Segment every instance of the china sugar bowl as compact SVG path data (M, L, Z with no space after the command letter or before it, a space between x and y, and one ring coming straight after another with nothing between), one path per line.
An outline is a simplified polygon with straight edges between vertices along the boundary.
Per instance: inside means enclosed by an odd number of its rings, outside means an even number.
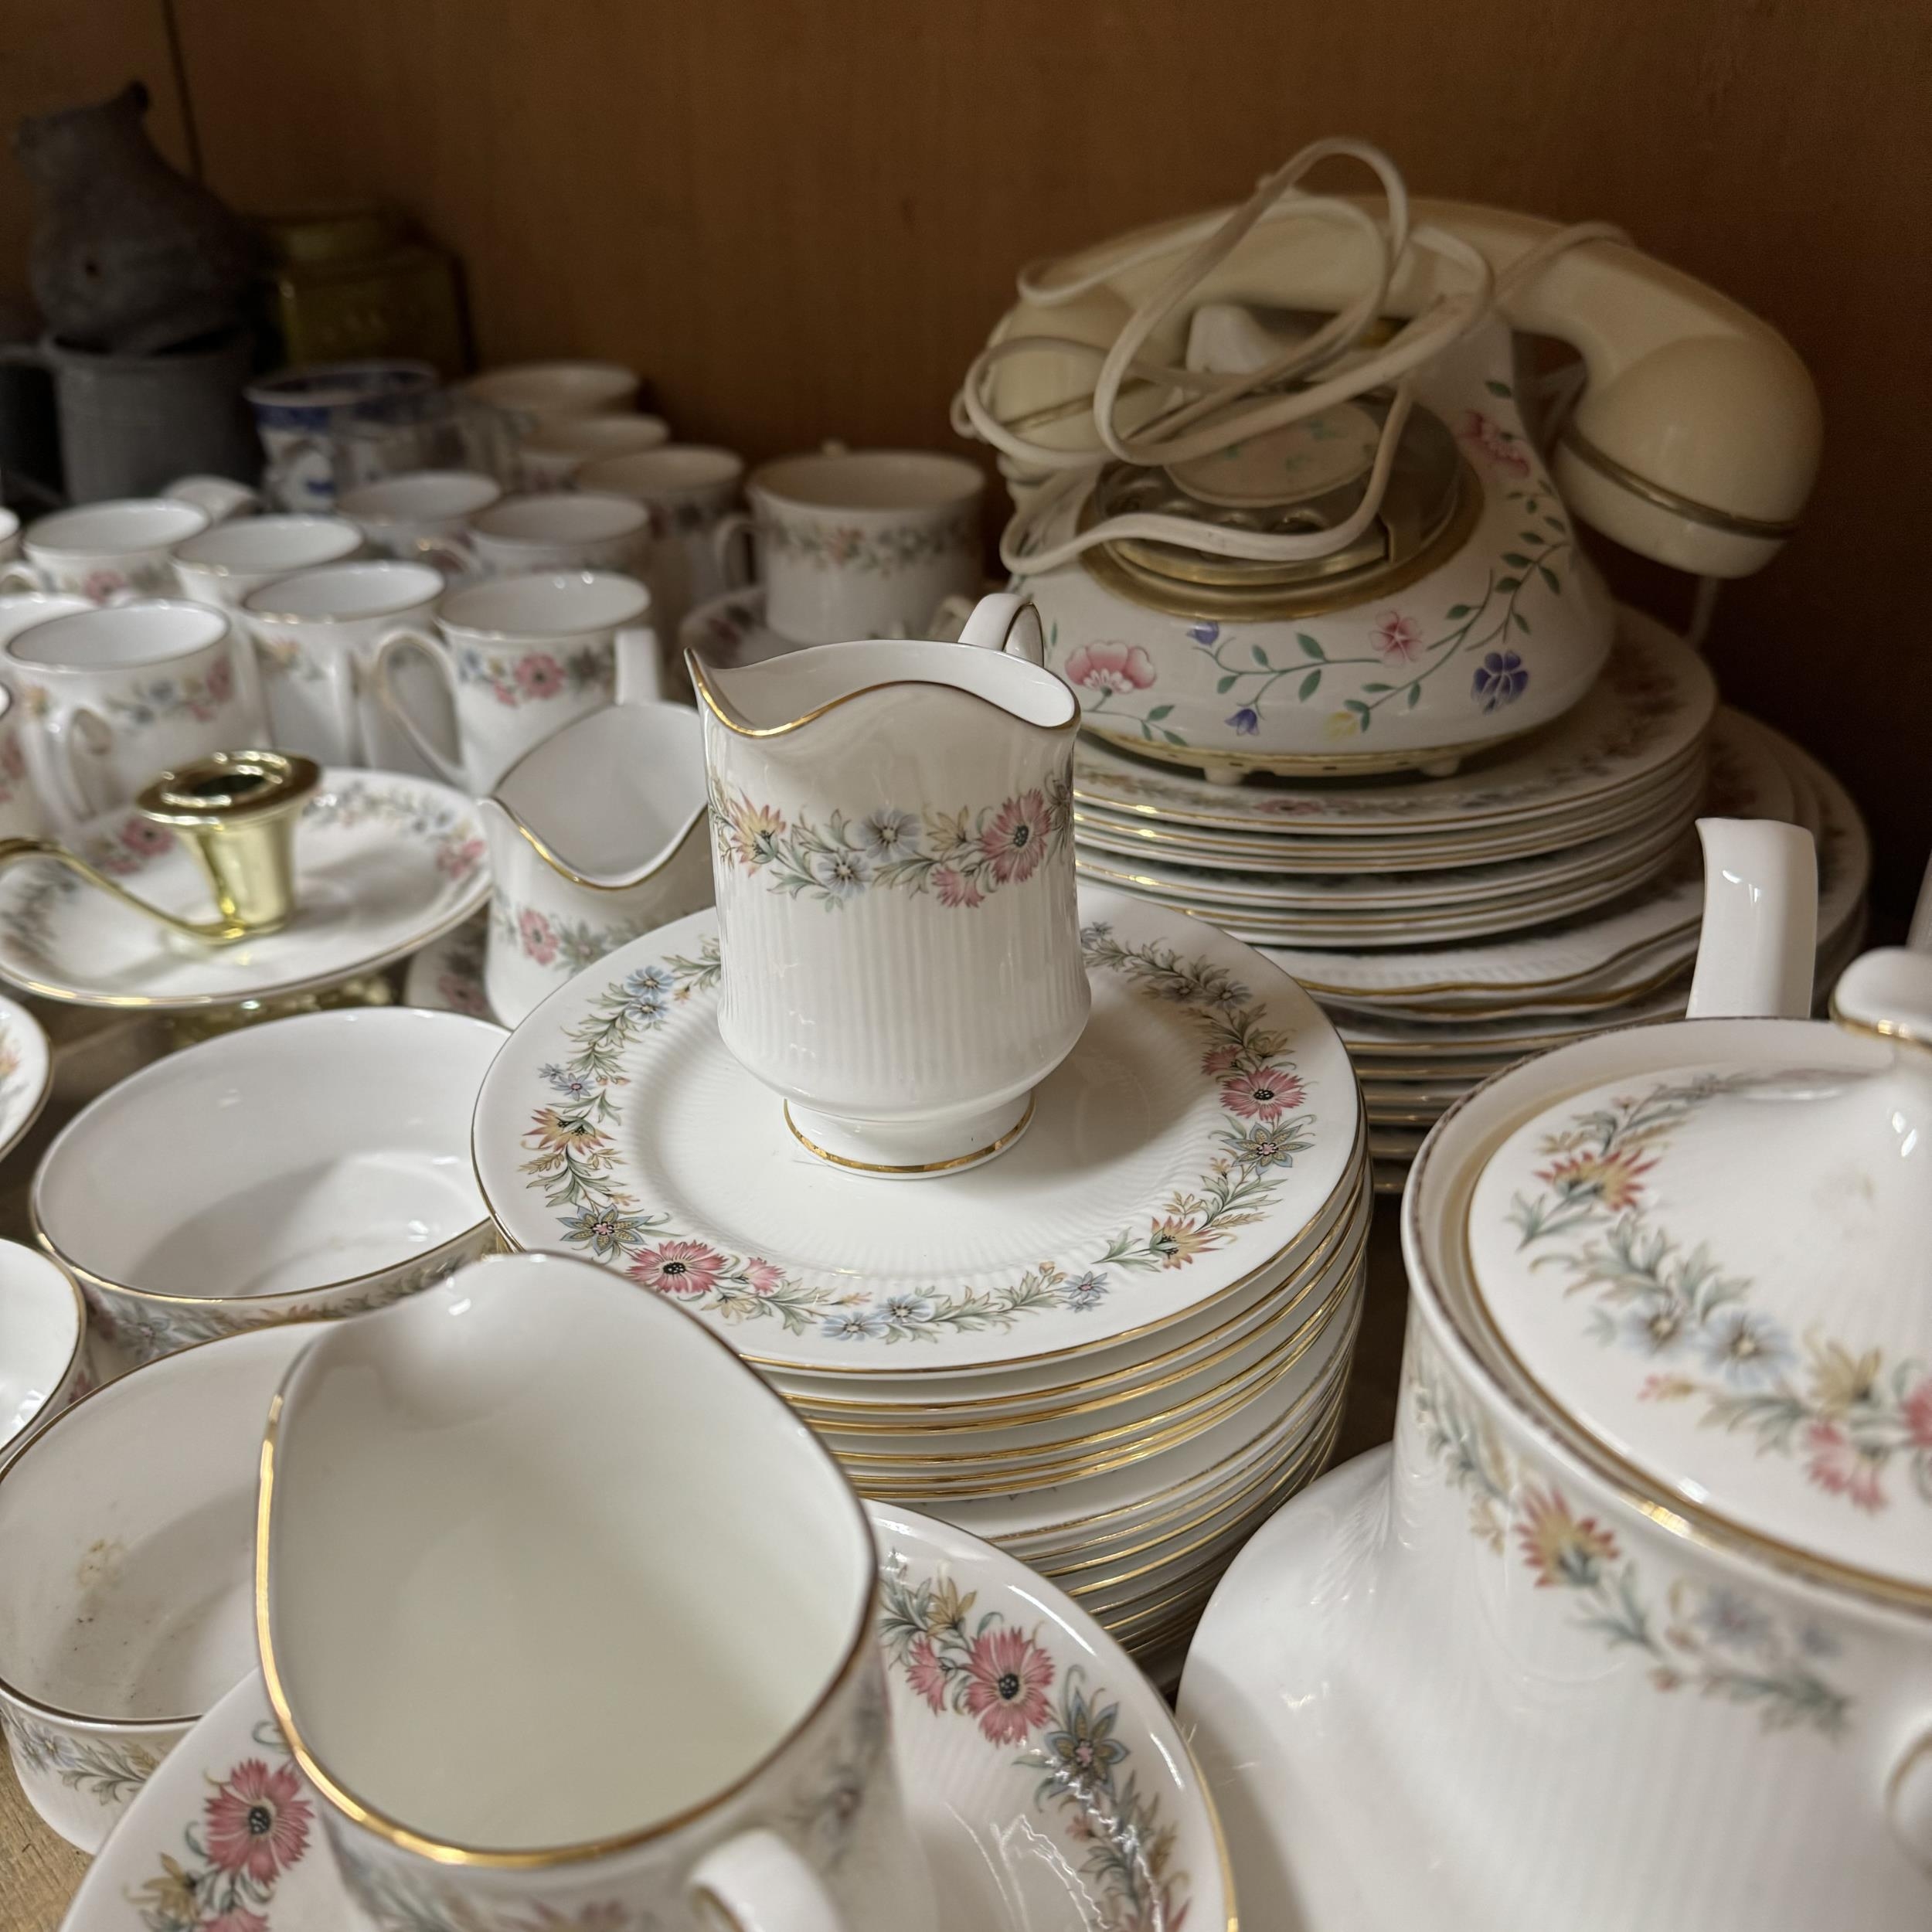
M1293 1505L1237 1563L1198 1635L1182 1699L1217 1787L1240 1787L1232 1824L1241 1880L1294 1896L1308 1924L1514 1932L1548 1926L1903 1932L1932 1924L1932 956L1869 954L1839 982L1837 1025L1723 1014L1809 1010L1809 838L1789 827L1704 823L1713 887L1691 1020L1607 1032L1522 1064L1477 1090L1432 1131L1409 1181L1403 1233L1413 1301L1389 1477L1318 1530L1299 1571L1288 1555Z
M32 1184L32 1211L41 1243L80 1282L95 1322L135 1360L146 1360L209 1338L274 1322L359 1313L412 1292L492 1249L494 1239L468 1155L469 1119L483 1074L505 1035L487 1021L405 1009L359 1009L302 1015L230 1032L153 1063L104 1094L77 1115L49 1148Z
M252 1557L257 1468L263 1425L277 1386L315 1329L292 1325L209 1343L136 1370L77 1402L48 1423L0 1471L0 1720L22 1790L48 1824L84 1850L95 1850L148 1775L206 1711L253 1668Z
M72 1281L45 1257L16 1243L0 1241L0 1460L29 1428L45 1423L68 1401L83 1375L83 1359L86 1327L84 1304Z

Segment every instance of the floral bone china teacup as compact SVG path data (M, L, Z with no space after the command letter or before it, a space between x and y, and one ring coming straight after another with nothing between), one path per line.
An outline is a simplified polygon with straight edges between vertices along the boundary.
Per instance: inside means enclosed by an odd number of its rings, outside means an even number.
M643 572L652 590L655 615L667 635L674 634L688 611L730 588L714 539L719 522L738 502L744 473L743 460L730 451L709 446L668 444L652 450L591 461L578 471L575 481L580 490L623 495L644 506L651 540Z
M195 601L231 610L240 609L248 594L278 578L354 557L362 547L362 535L354 525L337 516L290 513L257 516L221 524L175 545L171 556L180 595Z
M1068 686L1039 664L1039 624L1030 603L1001 594L981 600L958 644L894 640L823 645L728 670L688 655L704 716L722 960L720 1036L754 1077L782 1094L793 1133L811 1153L846 1168L904 1179L958 1169L1011 1145L1032 1116L1033 1090L1071 1049L1087 1022L1090 995L1079 944L1070 821L1072 760L1079 709Z
M274 742L332 766L360 766L424 773L434 771L378 702L371 683L373 659L383 640L394 631L427 626L444 587L442 574L424 563L379 560L328 566L282 578L252 593L243 600L243 614L252 629ZM440 699L440 685L424 692L427 702Z
M374 555L430 563L453 576L474 571L476 562L468 541L468 519L499 502L504 492L493 477L468 471L427 471L381 479L346 492L338 499L338 512L355 524Z
M99 602L117 597L165 595L175 587L171 554L173 546L209 529L214 520L205 509L168 497L96 502L53 513L29 526L22 541L25 560L0 571L0 588L80 594Z
M352 1894L388 1932L443 1924L651 1927L655 1932L930 1932L930 1890L896 1788L881 1657L874 1641L875 1553L866 1517L830 1454L750 1369L675 1305L586 1261L522 1254L481 1262L411 1300L332 1329L294 1366L270 1413L261 1467L257 1618L264 1675L281 1727L321 1799L322 1820Z
M373 675L383 705L447 781L481 795L526 751L568 723L614 701L658 699L662 682L658 639L649 621L650 594L634 580L614 572L557 572L488 580L446 594L435 608L443 645L418 628L397 629L384 639L375 657ZM401 670L412 657L443 687L454 709L459 758L452 759L424 726L401 687ZM589 770L577 774L579 782L597 782L600 774Z
M685 705L624 702L590 713L539 743L514 764L478 808L489 847L492 892L485 984L492 1010L506 1025L516 1025L563 981L634 938L711 903L714 886L707 838L703 742L698 716Z
M227 613L194 603L155 600L73 611L21 630L5 644L5 657L34 729L28 756L37 788L71 825L133 799L158 773L218 750L252 744L260 736L259 717L237 673L237 655L244 647Z
M726 519L716 533L720 554L747 529L754 532L767 594L767 621L780 634L800 643L825 643L851 638L908 636L923 628L944 598L976 590L984 577L979 550L979 511L985 479L975 465L954 457L923 451L832 451L783 458L755 471L746 487L753 514Z
M468 543L479 570L487 575L519 574L541 570L610 569L635 571L642 563L649 540L650 519L644 508L627 498L611 494L580 491L509 496L470 517Z

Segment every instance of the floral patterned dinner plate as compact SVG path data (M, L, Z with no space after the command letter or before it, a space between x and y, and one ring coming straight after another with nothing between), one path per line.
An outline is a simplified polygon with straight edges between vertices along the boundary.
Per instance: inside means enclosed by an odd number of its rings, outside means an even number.
M26 1008L0 996L0 1158L12 1149L35 1123L45 1104L52 1082L52 1057L47 1036Z
M1236 1910L1214 1810L1166 1706L1119 1648L1070 1600L1016 1561L965 1533L889 1504L868 1504L882 1566L877 1639L886 1672L902 1789L934 1879L940 1932L1232 1932ZM349 1894L322 1828L321 1802L286 1747L257 1671L221 1701L151 1777L87 1872L61 1932L369 1932L371 1923ZM595 1920L533 1920L526 1932L648 1932L644 1923L617 1909ZM473 1923L418 1916L410 1932L475 1932Z
M1451 777L1295 784L1272 780L1219 786L1175 767L1156 764L1083 736L1077 754L1073 793L1079 804L1209 828L1401 835L1427 827L1467 828L1483 821L1515 820L1622 796L1687 753L1709 725L1717 700L1711 672L1689 645L1651 618L1620 608L1617 641L1604 672L1587 696L1561 719L1465 765Z
M1013 1154L966 1171L892 1185L828 1167L802 1148L787 1127L779 1098L740 1066L719 1038L717 918L709 909L631 944L566 984L517 1028L486 1076L474 1118L474 1162L495 1221L516 1247L577 1252L679 1300L754 1362L806 1374L973 1371L1079 1352L1173 1319L1290 1262L1323 1206L1351 1175L1358 1106L1354 1075L1333 1027L1295 982L1248 948L1181 913L1113 892L1081 889L1082 943L1093 990L1092 1017L1078 1045L1038 1090L1034 1121Z
M28 859L0 876L0 978L43 997L84 1005L167 1010L222 1005L328 985L404 957L475 913L488 893L485 844L472 801L451 787L424 779L366 770L328 770L302 810L296 834L298 912L284 930L220 949L178 938L46 859ZM182 916L207 917L213 902L196 862L172 833L128 809L100 816L75 843L85 855L139 896Z

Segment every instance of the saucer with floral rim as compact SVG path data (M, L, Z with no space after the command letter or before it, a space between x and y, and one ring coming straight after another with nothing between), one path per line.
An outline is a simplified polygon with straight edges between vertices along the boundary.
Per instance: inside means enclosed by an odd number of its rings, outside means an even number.
M987 1543L893 1504L868 1503L881 1564L876 1638L886 1667L903 1796L940 1900L940 1932L1233 1932L1236 1906L1215 1812L1172 1714L1123 1651L1063 1594ZM292 1758L257 1670L216 1706L150 1778L90 1867L62 1925L62 1932L142 1932L221 1927L223 1932L368 1932L376 1923L349 1895L321 1828L321 1802ZM481 1932L476 1924L427 1921L417 1914L410 1932ZM594 1932L647 1932L615 1907Z
M54 860L29 859L0 876L0 978L41 997L86 1005L171 1011L227 1005L325 987L401 959L471 916L488 896L484 835L471 800L444 784L403 774L356 769L328 770L303 808L295 833L296 912L285 928L221 948L175 937L80 881ZM94 818L73 843L85 857L155 905L185 917L205 917L210 903L205 875L175 834L125 808Z
M51 1087L53 1074L52 1054L46 1034L25 1007L0 996L0 1158L18 1145L39 1115Z
M478 1101L472 1152L493 1219L514 1247L580 1252L678 1300L754 1363L808 1376L972 1374L1097 1349L1186 1316L1291 1263L1353 1167L1359 1108L1355 1076L1333 1026L1295 982L1253 951L1185 914L1121 893L1082 888L1078 904L1093 1010L1081 1039L1038 1089L1024 1150L979 1166L892 1185L820 1162L790 1132L779 1098L738 1063L719 1036L719 919L709 908L624 946L557 990L516 1029L492 1066Z

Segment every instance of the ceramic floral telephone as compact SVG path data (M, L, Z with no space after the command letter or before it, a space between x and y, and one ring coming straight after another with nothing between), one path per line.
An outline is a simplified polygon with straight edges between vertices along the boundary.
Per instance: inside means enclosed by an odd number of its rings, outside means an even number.
M1609 596L1574 542L1570 513L1641 554L1709 579L1744 576L1767 563L1794 526L1815 474L1821 430L1815 391L1798 355L1770 326L1689 276L1643 255L1606 223L1569 226L1468 204L1413 201L1388 158L1365 144L1336 139L1308 147L1238 206L1131 233L1020 274L1019 295L964 379L955 426L996 447L1018 506L1001 554L1049 624L1050 662L1081 690L1088 730L1226 780L1255 768L1284 773L1434 768L1561 714L1596 679L1614 629ZM1517 337L1555 336L1577 351L1582 383L1559 431L1536 420ZM1379 195L1311 195L1298 184L1316 163L1341 157L1369 168Z

